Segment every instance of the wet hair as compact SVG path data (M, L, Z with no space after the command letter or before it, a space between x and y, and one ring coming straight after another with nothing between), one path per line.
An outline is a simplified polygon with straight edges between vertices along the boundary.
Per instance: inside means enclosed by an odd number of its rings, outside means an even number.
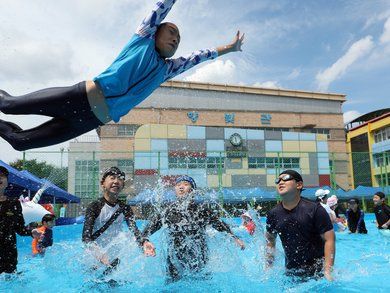
M385 198L385 194L384 193L379 191L380 192L375 192L377 193L373 194L377 196L381 198L379 199L384 199Z
M125 173L122 171L117 167L113 166L113 167L108 168L103 171L103 173L102 177L101 182L105 182L104 181L108 176L113 175L117 176L124 180L125 180Z
M41 222L43 223L44 222L49 222L55 220L55 215L51 214L47 214L45 215L44 215Z

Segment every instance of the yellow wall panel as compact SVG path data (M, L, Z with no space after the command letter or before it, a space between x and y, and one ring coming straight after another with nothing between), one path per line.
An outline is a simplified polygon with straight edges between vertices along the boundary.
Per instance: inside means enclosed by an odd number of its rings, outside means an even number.
M186 130L186 126L184 125L168 125L168 138L173 139L186 139L187 137Z
M303 152L316 152L316 142L314 141L300 141L299 146L300 144L300 151Z
M267 186L271 187L274 186L275 188L276 184L275 186L275 181L276 175L267 175Z
M226 169L226 174L240 175L244 175L248 174L248 169Z
M316 134L316 140L319 141L327 141L327 134Z
M244 169L248 169L248 158L242 158L242 168Z
M249 169L248 172L249 175L262 175L266 174L266 170L264 169Z
M276 152L266 152L266 157L278 157L278 153ZM280 155L282 153L279 153L279 157Z
M307 157L303 157L305 158L300 158L300 167L302 171L302 174L309 174L310 172L309 158Z
M137 129L135 136L136 139L141 138L150 138L151 132L150 134L150 130L151 126L148 124L144 125L143 125Z
M300 146L299 141L283 141L283 152L291 152L298 151L300 150Z
M167 138L168 136L168 129L167 125L163 124L155 124L151 125L151 138Z
M218 187L218 175L207 175L207 183L208 187Z
M150 139L136 139L135 142L135 151L150 151L151 148Z
M223 174L222 177L223 186L226 187L232 187L232 182L231 175L227 174Z

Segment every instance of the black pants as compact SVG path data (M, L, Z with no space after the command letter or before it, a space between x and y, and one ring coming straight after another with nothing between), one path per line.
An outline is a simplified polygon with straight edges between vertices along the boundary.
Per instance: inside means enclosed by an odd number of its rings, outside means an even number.
M15 150L23 151L28 149L48 146L60 143L76 137L89 131L94 129L103 124L93 113L89 104L86 92L85 82L81 82L73 86L52 88L45 89L22 96L12 96L4 91L0 91L0 111L6 114L29 114L44 115L54 118L36 127L30 129L24 130L17 125L6 121L0 120L0 136L13 146Z
M7 248L1 248L4 249L0 254L0 274L3 273L12 273L16 272L17 266L17 256L16 244L15 247L10 247L6 245Z

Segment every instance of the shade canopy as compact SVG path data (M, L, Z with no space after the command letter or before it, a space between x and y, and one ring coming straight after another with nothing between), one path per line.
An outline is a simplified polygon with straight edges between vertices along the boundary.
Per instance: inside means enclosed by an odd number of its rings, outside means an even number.
M80 198L77 197L60 188L53 183L48 180L39 178L26 170L20 171L10 166L4 162L0 160L0 165L8 169L9 173L8 180L9 186L6 190L6 195L13 197L22 195L27 196L29 193L33 196L41 187L45 188L45 190L41 197L39 203L69 203L71 202L76 203L80 203Z

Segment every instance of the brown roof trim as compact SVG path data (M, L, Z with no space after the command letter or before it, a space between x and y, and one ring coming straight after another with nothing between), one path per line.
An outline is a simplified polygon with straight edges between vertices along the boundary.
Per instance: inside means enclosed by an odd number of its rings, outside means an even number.
M237 93L258 94L274 96L281 96L302 98L313 99L330 100L334 100L344 102L346 101L346 95L342 94L332 93L326 93L303 91L292 90L286 89L276 89L247 86L234 85L211 83L191 82L170 80L166 82L161 85L162 87L166 87L198 90L219 91Z

